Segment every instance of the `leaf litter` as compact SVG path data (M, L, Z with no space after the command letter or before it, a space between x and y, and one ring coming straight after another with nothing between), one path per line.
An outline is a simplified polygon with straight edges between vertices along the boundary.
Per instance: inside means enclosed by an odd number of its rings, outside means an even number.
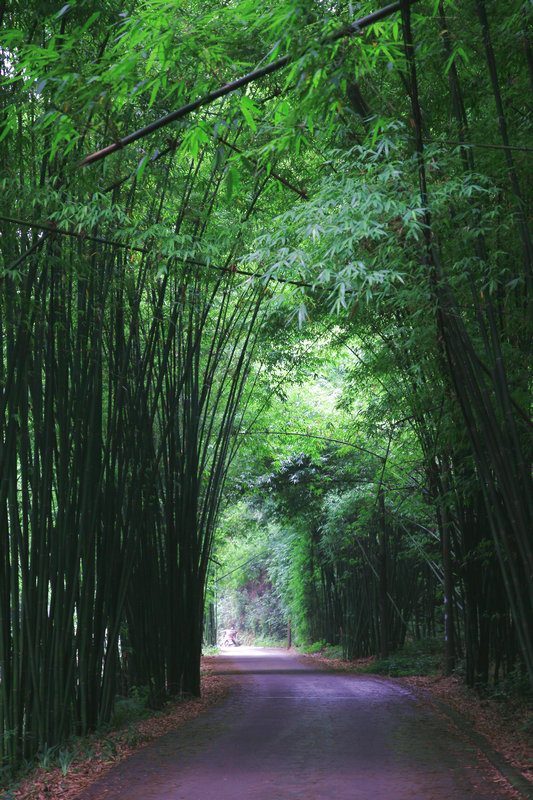
M153 740L180 727L201 714L226 696L230 687L230 679L226 676L218 674L215 669L216 656L204 656L201 663L201 698L182 698L169 702L163 711L122 728L95 734L82 740L71 749L68 761L46 767L38 767L25 776L17 785L0 796L4 800L77 800L79 793L108 771L119 761L127 757Z

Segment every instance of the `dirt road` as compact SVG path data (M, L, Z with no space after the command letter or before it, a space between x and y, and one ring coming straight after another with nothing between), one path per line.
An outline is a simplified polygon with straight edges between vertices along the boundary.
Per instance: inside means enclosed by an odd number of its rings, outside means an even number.
M235 685L226 700L177 731L161 737L120 764L79 796L79 800L266 800L334 800L504 800L508 795L491 777L486 764L447 722L432 712L407 689L377 678L333 673L313 668L283 651L241 647L220 656L220 669L235 674Z

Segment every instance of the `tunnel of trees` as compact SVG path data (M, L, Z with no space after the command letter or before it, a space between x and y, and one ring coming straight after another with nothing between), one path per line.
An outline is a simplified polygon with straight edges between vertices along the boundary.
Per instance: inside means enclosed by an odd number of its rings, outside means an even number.
M462 660L469 685L489 684L516 670L533 682L532 312L531 171L533 104L532 5L524 0L400 0L380 9L368 1L274 0L269 3L135 0L125 6L112 0L16 0L0 8L0 752L2 770L13 769L43 749L109 721L116 695L133 686L147 686L154 708L174 694L199 694L202 635L213 636L211 612L218 552L227 564L248 561L241 574L256 602L255 628L290 617L299 639L340 644L346 656L386 655L412 638L440 637L447 674Z

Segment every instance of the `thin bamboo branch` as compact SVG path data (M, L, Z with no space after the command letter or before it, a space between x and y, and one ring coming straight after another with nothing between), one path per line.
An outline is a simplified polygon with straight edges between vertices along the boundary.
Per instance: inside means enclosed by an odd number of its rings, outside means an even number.
M126 243L80 232L64 230L50 224L18 219L0 215L0 220L25 227L29 227L47 231L53 234L76 238L83 242L85 240L101 244L124 249L146 255L153 255L157 258L158 252L150 246L140 247ZM183 263L223 273L240 275L254 279L262 279L262 274L243 270L236 267L232 264L228 266L219 266L187 257ZM270 281L284 285L290 285L302 288L314 289L312 284L296 280L270 277ZM8 268L12 270L16 268L20 262L30 255L30 251L26 251L19 260ZM44 236L33 248L33 250L44 241Z
M242 87L267 75L280 70L297 57L287 54L277 60L255 70L189 103L110 145L88 156L78 166L84 167L104 158L113 153L167 125L188 115L192 112L221 98ZM400 10L402 4L399 0L356 21L325 38L321 44L331 44L343 38L359 34L364 29ZM312 46L298 54L297 58L302 58ZM402 0L410 4L417 2L417 0Z

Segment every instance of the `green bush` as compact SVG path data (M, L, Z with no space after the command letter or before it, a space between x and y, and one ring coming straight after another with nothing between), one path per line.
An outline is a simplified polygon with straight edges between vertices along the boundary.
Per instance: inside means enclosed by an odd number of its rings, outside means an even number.
M215 655L219 654L219 647L216 645L210 645L204 644L202 647L202 655L207 656Z
M533 700L533 692L526 672L518 666L497 683L493 687L490 693L490 697L495 700L505 702L512 700L526 699Z
M439 671L442 662L441 645L433 640L422 640L418 641L408 642L403 650L395 652L385 659L377 659L368 665L363 671L379 674L400 677L415 675L423 676L432 674Z
M115 700L112 723L114 727L122 727L132 721L145 717L149 713L148 706L149 691L148 687L134 687L131 694L127 697L117 696Z
M323 651L327 646L326 640L320 640L313 643L307 645L303 645L301 648L302 652L307 653L315 653Z

